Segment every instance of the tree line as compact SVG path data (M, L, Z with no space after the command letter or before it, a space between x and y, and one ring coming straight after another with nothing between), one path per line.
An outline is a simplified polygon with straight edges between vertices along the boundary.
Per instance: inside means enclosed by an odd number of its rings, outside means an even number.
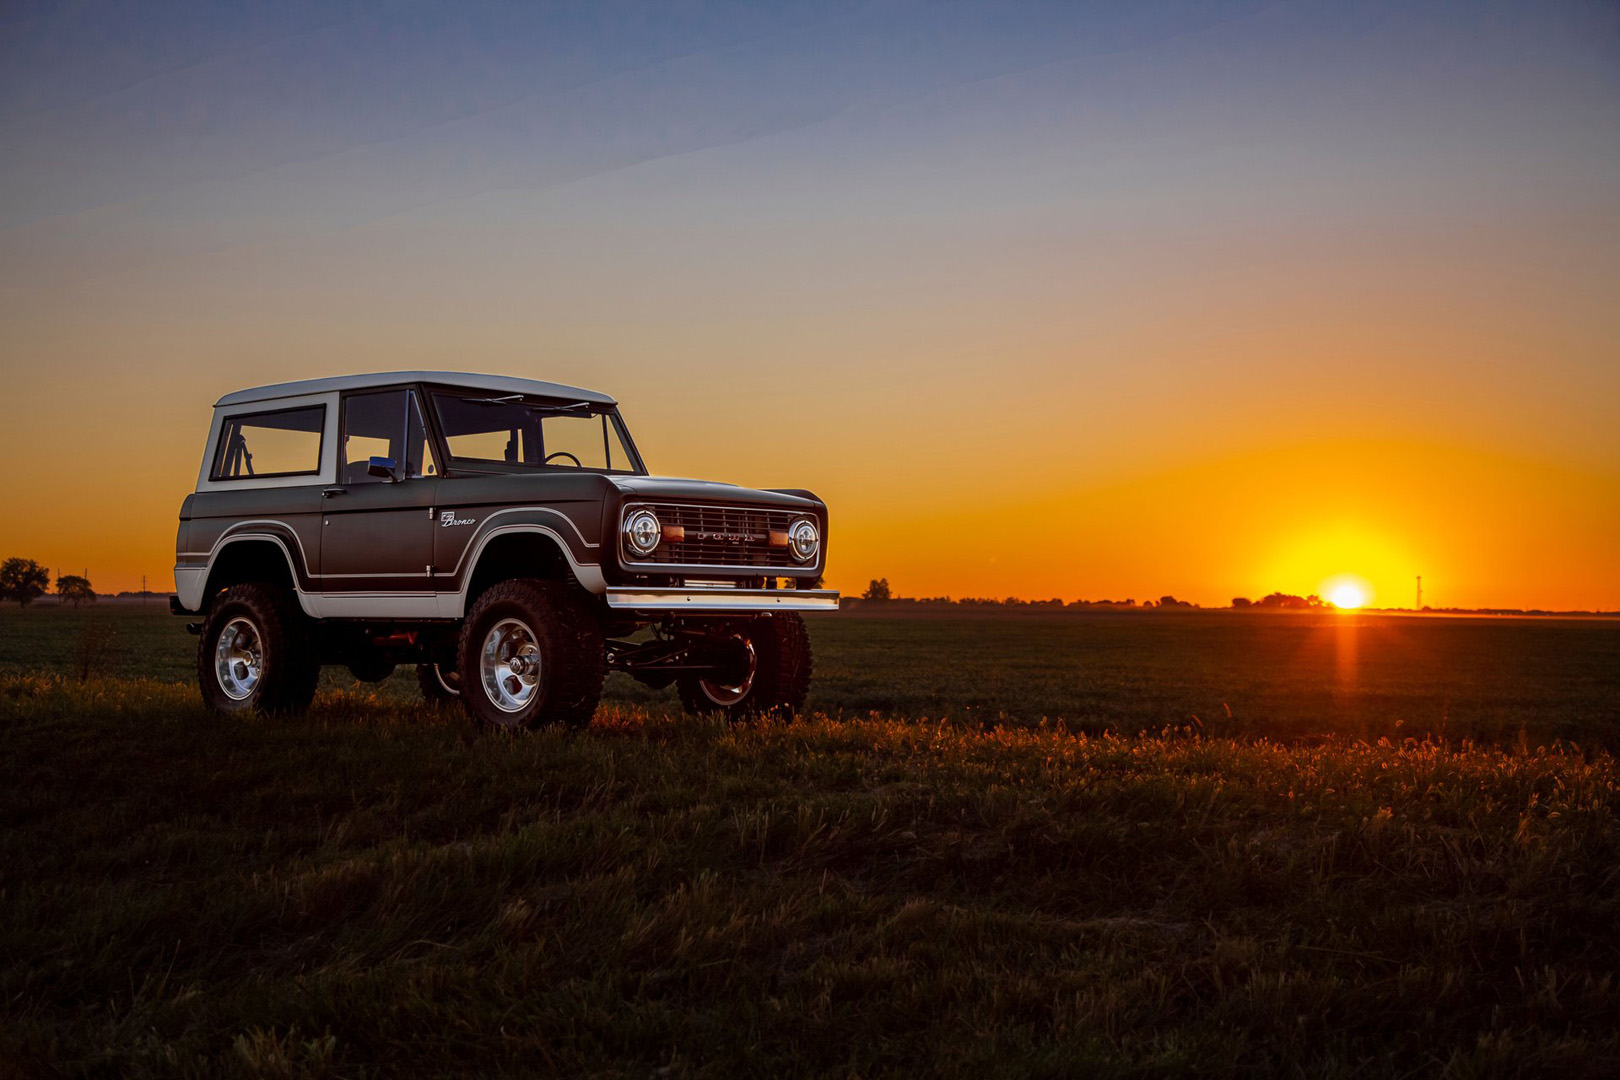
M14 601L24 608L46 593L51 585L49 570L34 560L11 556L0 563L0 601ZM94 602L98 597L86 575L62 574L55 579L56 594L64 601L77 606L85 602Z
M1060 597L1043 600L1027 600L1015 597L1000 598L898 597L886 577L872 580L859 599L864 603L931 606L1000 607L1063 609L1105 608L1178 609L1201 609L1201 605L1167 595L1138 602L1135 598L1063 601ZM1258 600L1242 597L1233 598L1230 605L1234 609L1326 609L1335 606L1314 593L1304 597L1275 591Z
M1058 598L1028 600L1016 597L905 597L897 596L886 578L872 580L859 599L865 603L892 603L902 605L976 607L1008 607L1053 609L1076 608L1172 608L1195 609L1201 606L1169 595L1161 596L1157 601L1150 599L1138 601L1134 598L1089 600L1083 599L1068 601Z

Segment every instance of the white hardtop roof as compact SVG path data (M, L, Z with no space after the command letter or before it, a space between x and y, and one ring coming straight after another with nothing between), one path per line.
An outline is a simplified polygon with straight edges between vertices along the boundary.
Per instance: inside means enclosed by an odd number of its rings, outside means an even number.
M612 397L599 392L543 381L506 376L440 371L398 371L322 378L275 384L242 390L225 395L216 402L216 407L273 400L306 395L399 385L406 383L425 383L487 391L503 394L523 394L610 405L617 403Z

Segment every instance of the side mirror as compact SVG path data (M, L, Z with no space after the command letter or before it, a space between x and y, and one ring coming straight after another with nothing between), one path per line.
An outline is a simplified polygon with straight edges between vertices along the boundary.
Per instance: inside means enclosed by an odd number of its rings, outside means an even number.
M367 471L370 476L384 479L392 482L398 479L395 474L396 464L395 459L384 457L374 456L369 458Z

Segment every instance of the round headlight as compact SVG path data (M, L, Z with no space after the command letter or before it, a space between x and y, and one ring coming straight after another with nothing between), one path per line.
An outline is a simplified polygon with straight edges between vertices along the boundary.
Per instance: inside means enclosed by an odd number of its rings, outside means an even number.
M792 524L789 530L789 549L793 557L799 562L809 562L815 559L819 551L820 543L819 533L815 522L808 519L800 519Z
M656 516L650 510L642 509L634 512L626 519L623 531L625 542L633 553L642 556L650 555L657 547L663 530Z

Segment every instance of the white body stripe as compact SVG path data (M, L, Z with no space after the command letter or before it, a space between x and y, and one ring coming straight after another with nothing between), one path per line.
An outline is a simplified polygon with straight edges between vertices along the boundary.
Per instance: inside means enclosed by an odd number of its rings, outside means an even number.
M276 544L287 559L302 610L313 618L387 618L408 619L461 618L465 613L471 574L458 591L377 593L305 591L300 585L290 551L280 536L266 532L233 532L236 528L254 525L277 525L289 530L303 557L302 541L287 523L269 518L233 524L215 543L204 566L175 566L174 573L181 605L190 610L199 610L208 579L220 552L231 543L252 540L267 540ZM548 526L536 524L512 524L486 531L475 545L469 544L472 567L494 536L516 533L534 533L551 537L559 546L578 582L590 592L599 595L606 591L606 582L598 565L578 563L563 535ZM382 577L415 575L312 575L308 577ZM465 548L456 570L467 560L468 552ZM502 512L550 509L539 506Z

